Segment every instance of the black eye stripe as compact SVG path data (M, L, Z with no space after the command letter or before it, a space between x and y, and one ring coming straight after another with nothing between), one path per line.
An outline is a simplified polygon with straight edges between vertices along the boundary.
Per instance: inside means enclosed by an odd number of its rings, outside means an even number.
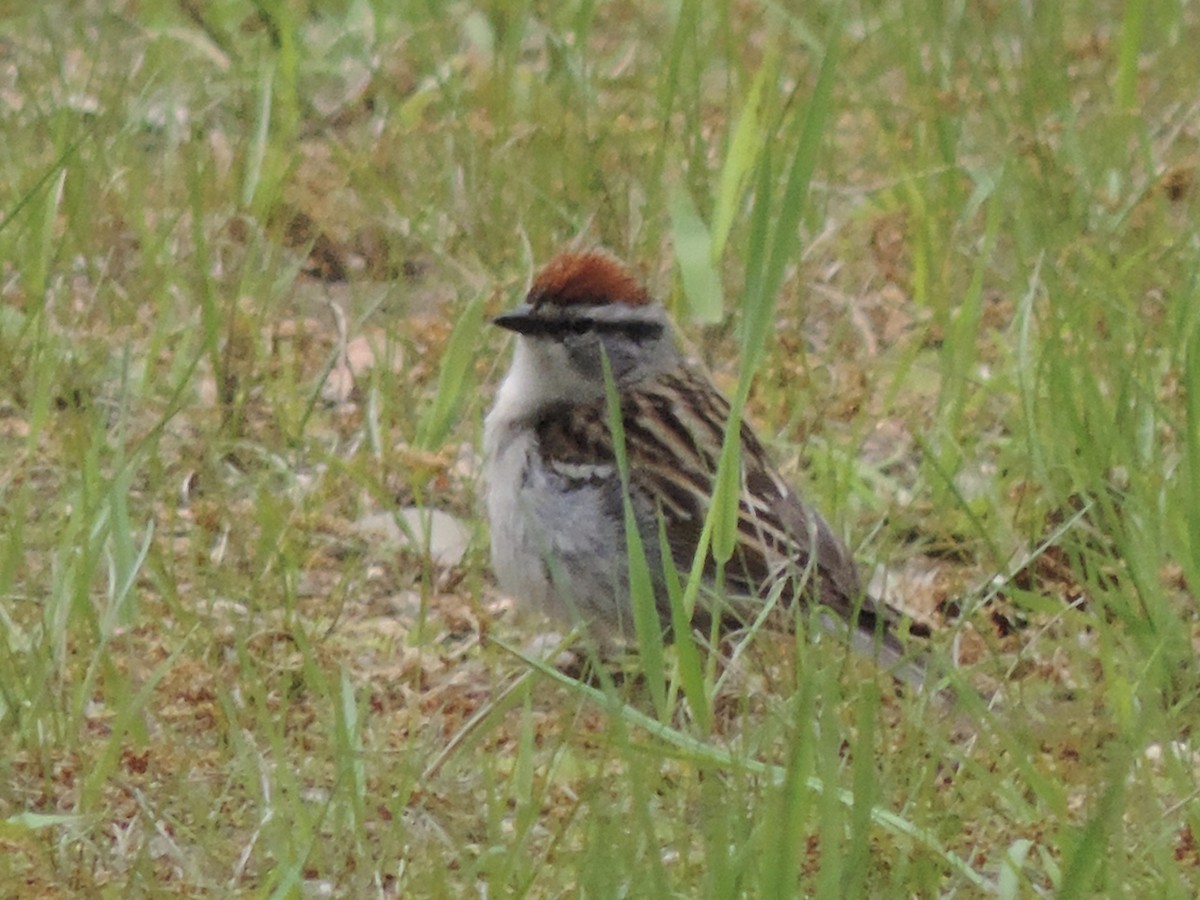
M595 322L592 329L602 334L609 333L618 334L622 333L633 340L640 341L658 338L662 333L662 325L654 322Z
M663 327L662 323L629 321L623 322L615 322L581 318L550 319L526 318L514 329L525 335L555 337L593 333L602 335L609 334L622 334L637 342L656 339L662 335Z

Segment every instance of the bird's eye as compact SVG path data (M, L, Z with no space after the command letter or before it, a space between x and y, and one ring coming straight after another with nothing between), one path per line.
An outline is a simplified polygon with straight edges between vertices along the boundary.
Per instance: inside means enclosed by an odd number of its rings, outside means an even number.
M531 336L561 337L566 336L581 336L590 334L607 335L621 335L638 343L659 338L663 330L662 323L633 321L621 322L613 322L584 317L578 318L560 318L544 320L533 320L525 323L522 332Z

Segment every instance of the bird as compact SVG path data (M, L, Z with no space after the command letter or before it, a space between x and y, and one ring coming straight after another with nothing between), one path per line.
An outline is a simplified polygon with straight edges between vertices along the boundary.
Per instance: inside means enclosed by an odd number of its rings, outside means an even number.
M485 420L483 442L485 497L494 572L502 591L607 641L627 640L634 635L625 511L627 498L644 547L664 636L671 637L671 617L664 565L690 572L714 492L714 478L732 407L700 366L685 355L664 307L620 260L603 248L558 253L536 275L522 303L492 319L496 326L515 334L515 351ZM690 625L700 635L727 635L751 626L770 604L794 624L797 605L875 660L901 682L922 687L927 667L905 644L908 636L928 636L928 630L865 592L851 553L823 517L784 480L750 425L740 423L740 480L734 553L721 572L710 554L703 567L704 583ZM616 389L628 476L623 481L610 416L608 384Z

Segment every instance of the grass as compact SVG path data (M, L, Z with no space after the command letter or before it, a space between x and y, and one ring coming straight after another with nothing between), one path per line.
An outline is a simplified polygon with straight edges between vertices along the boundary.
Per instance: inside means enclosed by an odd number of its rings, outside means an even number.
M0 76L0 889L6 896L228 895L273 896L1196 896L1198 878L1196 586L1200 578L1200 375L1196 9L1189 2L1044 4L824 3L805 7L692 0L647 11L634 4L116 3L5 6ZM533 267L569 242L603 243L635 264L772 448L785 473L853 539L865 568L887 562L890 589L976 686L1002 689L1003 704L950 716L893 688L831 639L769 637L725 672L686 649L663 651L665 683L580 685L540 663L490 577L477 494L479 424L507 355L485 318L516 302ZM451 512L471 536L462 559L435 560L423 525L399 536L377 525L400 508Z

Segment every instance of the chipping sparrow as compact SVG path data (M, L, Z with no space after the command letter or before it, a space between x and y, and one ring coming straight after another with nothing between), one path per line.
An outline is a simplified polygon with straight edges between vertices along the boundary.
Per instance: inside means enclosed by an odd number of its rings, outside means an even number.
M730 406L708 378L683 357L664 309L620 263L603 251L560 254L538 274L524 303L493 321L516 335L515 355L485 422L485 472L493 565L502 589L521 600L590 627L600 638L633 634L622 489L610 433L601 347L608 355L624 425L631 500L656 588L657 608L665 629L671 620L663 585L659 530L661 521L675 567L690 570L710 499ZM723 633L752 623L772 596L785 614L794 602L819 602L827 628L849 630L854 645L874 656L900 679L921 684L924 668L909 659L898 636L900 616L864 593L849 552L823 519L787 486L747 425L741 425L741 484L736 553L725 566L723 590L708 589L697 602L692 625L707 635L715 617Z

